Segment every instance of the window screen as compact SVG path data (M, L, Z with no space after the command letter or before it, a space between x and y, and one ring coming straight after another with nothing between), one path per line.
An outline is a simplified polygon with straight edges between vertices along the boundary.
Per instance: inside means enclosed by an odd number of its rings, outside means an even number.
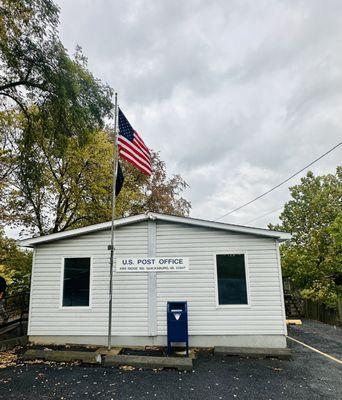
M64 270L63 293L63 306L89 306L89 296L90 274L90 258L65 258L64 263Z
M218 291L218 300L220 305L231 304L247 304L246 272L245 271L245 259L244 254L229 254L225 255L216 255L217 267Z

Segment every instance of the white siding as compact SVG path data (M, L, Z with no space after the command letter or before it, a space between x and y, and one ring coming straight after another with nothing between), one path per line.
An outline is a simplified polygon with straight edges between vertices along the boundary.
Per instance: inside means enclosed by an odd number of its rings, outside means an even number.
M166 335L166 302L174 300L188 300L189 320L190 335L284 334L284 328L276 242L274 239L166 222L157 221L156 256L179 256L190 257L190 268L189 272L157 273L157 335ZM110 241L110 231L103 231L41 245L36 247L32 282L29 336L58 335L74 335L103 336L107 335L108 313L109 262L109 252L107 248ZM148 284L147 273L115 273L113 291L113 335L128 336L148 336ZM216 305L215 266L215 253L225 253L241 251L247 252L248 264L250 305L242 307L235 306L221 307ZM91 309L60 309L62 258L69 256L92 256L92 300ZM116 255L133 257L148 256L148 236L147 221L117 228Z
M108 247L110 241L110 231L103 231L38 246L35 250L35 256L31 294L31 306L29 330L29 335L106 335L108 327L109 254ZM148 328L147 313L147 274L115 274L113 289L113 335L128 335L133 333L137 335L147 335ZM92 257L92 300L91 309L60 309L62 258L69 256ZM117 228L116 239L117 254L124 256L147 256L147 222Z
M194 335L247 334L284 334L284 328L282 312L282 306L276 243L274 239L264 238L251 235L232 233L204 228L187 226L162 222L157 222L157 256L190 256L190 268L189 272L173 273L157 273L158 315L158 328L159 334L166 334L166 302L174 300L187 300L189 316L189 333ZM215 266L215 253L226 254L240 251L247 252L250 306L217 306L216 297Z

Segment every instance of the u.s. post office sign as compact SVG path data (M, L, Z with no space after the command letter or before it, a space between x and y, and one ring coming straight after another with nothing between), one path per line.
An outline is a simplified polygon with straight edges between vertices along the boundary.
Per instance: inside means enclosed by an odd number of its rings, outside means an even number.
M189 270L189 257L157 257L147 258L141 257L143 258L116 258L116 272L156 272L185 271Z

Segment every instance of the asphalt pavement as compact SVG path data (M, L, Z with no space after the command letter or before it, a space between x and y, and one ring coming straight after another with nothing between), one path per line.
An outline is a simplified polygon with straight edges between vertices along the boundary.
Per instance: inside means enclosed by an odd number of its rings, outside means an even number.
M289 346L293 351L293 361L288 361L273 359L245 359L237 357L221 357L210 355L203 355L194 361L194 370L190 372L180 372L173 370L154 371L111 368L49 363L30 364L17 361L9 362L5 368L0 368L0 399L21 399L30 400L53 399L105 399L110 400L143 399L206 399L261 399L265 400L294 399L342 399L342 369L341 365L296 343L289 341ZM289 328L290 335L312 346L321 346L320 350L333 353L336 358L340 353L341 329L305 321L302 327Z
M316 321L305 320L301 326L292 325L288 327L288 335L317 349L330 355L342 360L342 328L340 327L326 324Z

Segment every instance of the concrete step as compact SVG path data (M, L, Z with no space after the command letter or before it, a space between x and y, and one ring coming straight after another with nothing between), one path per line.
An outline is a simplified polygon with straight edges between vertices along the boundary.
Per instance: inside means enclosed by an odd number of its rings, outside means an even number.
M219 346L214 348L214 354L219 355L224 355L246 357L255 358L270 357L289 360L291 357L291 353L290 349L286 348L253 348L231 347Z
M147 356L125 355L104 355L103 365L108 366L117 366L126 365L141 368L151 369L166 368L174 368L181 371L188 371L193 369L192 359L187 357L165 357Z
M181 371L193 369L192 359L187 357L186 358L174 357L164 357L146 356L124 355L116 354L112 352L108 354L103 354L103 352L98 350L93 352L81 351L48 350L36 349L29 349L24 353L23 358L25 360L29 360L42 359L48 361L63 362L80 361L84 363L95 364L100 364L102 360L102 365L107 366L117 366L126 365L141 368L151 369L166 368L174 368Z
M24 353L23 358L25 360L29 360L42 359L48 361L62 362L81 361L88 364L97 364L101 363L101 355L95 352L79 351L69 351L51 350L47 350L29 349Z

